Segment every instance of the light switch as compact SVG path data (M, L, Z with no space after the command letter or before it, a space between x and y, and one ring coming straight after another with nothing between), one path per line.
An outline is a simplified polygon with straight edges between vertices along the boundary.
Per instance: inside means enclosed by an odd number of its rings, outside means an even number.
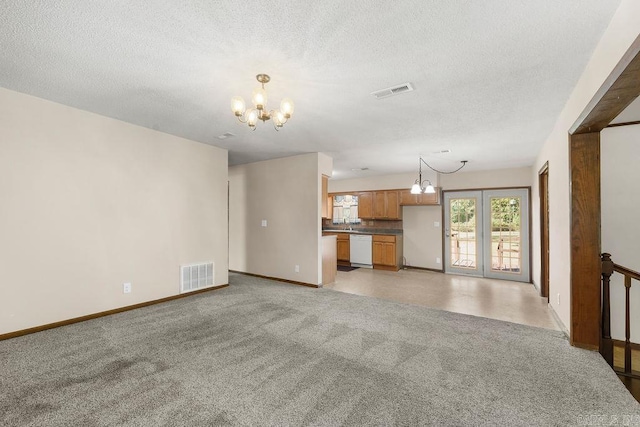
M263 227L267 227L267 220L265 219L263 219L261 223L262 228Z
M440 223L438 221L434 221L434 227L440 227Z

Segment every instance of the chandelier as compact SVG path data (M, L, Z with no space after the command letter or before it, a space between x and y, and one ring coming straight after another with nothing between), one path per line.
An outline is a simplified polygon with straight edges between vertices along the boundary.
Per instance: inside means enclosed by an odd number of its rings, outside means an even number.
M272 119L274 127L278 132L293 114L294 104L292 100L288 98L282 99L279 110L268 110L266 106L267 100L267 94L264 87L270 80L270 76L266 74L259 74L255 77L261 86L253 91L251 100L255 108L246 109L245 102L243 98L239 96L233 97L231 101L231 109L241 123L246 123L251 129L255 131L258 120L266 121Z
M419 171L419 176L412 186L410 192L411 194L430 193L435 193L435 189L430 180L422 180L422 176L421 167L423 163L432 170L438 173L443 174L451 174L459 171L465 166L468 161L461 161L462 165L458 168L452 171L447 172L438 170L432 167L420 156ZM428 186L423 184L428 181Z

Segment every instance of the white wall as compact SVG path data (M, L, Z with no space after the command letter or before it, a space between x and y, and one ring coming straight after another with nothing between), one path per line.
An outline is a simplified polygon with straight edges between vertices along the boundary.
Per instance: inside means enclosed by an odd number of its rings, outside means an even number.
M620 5L594 52L589 62L556 122L555 126L540 151L532 169L532 175L533 249L533 267L532 271L534 282L540 284L539 204L537 176L538 172L545 162L549 162L550 253L550 303L567 329L570 330L570 217L568 142L568 131L627 50L640 33L640 3L636 0L622 0ZM559 294L560 304L556 301Z
M229 167L229 228L230 232L229 255L229 265L232 270L312 284L321 284L321 274L319 270L321 225L321 177L320 164L325 165L327 161L319 159L319 153L308 154ZM261 227L262 220L267 220L267 227ZM295 273L295 265L299 265L300 271Z
M181 264L205 261L215 261L215 285L227 284L227 151L4 89L0 90L0 276L0 334L42 325L178 294ZM132 282L132 294L123 294L123 282Z
M601 198L602 204L601 227L602 251L611 253L614 262L640 272L640 192L638 185L640 178L640 125L604 129L601 133ZM611 287L611 312L612 338L625 340L625 290L623 276L616 273L612 276ZM632 280L631 295L631 340L636 343L640 342L640 282Z
M333 172L333 158L323 153L317 153L318 167L318 193L320 196L318 199L317 232L319 237L318 242L318 252L319 256L317 261L318 263L318 284L325 283L322 276L323 272L323 257L321 256L323 253L323 247L322 232L322 213L323 205L327 202L322 192L322 176L331 177Z
M330 193L357 191L384 190L395 189L410 189L415 180L418 179L418 170L414 173L400 174L377 176L373 176L358 178L337 180L335 179L330 179L328 188ZM433 185L437 185L437 177L435 172L423 170L422 179L423 181L428 179L432 181Z
M443 268L442 260L443 256L442 251L442 206L402 206L403 214L403 254L407 266L426 268L440 270ZM439 222L438 226L434 226L434 222ZM437 262L436 258L440 258L440 263Z
M462 171L454 174L441 175L440 180L440 184L444 190L471 189L510 187L528 187L532 185L531 167L523 167L521 168L501 169L488 171L466 172Z

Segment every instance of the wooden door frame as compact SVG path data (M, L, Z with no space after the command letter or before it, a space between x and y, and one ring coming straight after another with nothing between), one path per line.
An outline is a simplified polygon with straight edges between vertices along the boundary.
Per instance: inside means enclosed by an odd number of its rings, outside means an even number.
M548 160L538 172L539 185L540 225L540 241L541 245L540 249L541 257L541 275L540 292L541 296L547 298L547 303L549 303L549 197L548 193L549 163Z
M601 306L600 274L601 270L600 218L601 214L600 189L600 132L633 101L640 95L640 36L635 40L589 103L569 130L570 213L570 275L570 343L575 346L596 350L600 348Z

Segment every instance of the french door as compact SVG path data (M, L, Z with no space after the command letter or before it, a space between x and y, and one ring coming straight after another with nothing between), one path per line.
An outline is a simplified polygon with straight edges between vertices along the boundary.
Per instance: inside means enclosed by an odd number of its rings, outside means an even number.
M529 191L524 189L468 191L460 192L446 192L444 197L445 221L444 235L445 247L445 272L526 282L530 282L529 249Z

